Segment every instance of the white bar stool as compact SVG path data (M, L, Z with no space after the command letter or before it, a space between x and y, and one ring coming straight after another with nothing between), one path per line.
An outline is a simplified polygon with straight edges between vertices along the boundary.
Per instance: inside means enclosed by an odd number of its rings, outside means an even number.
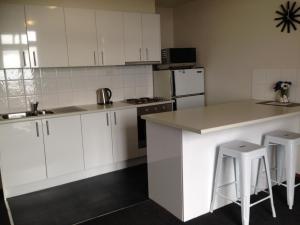
M300 184L295 185L295 181L297 157L297 148L300 144L300 134L287 131L277 130L279 131L274 131L266 134L264 140L264 146L268 147L274 145L276 146L276 179L275 183L285 186L287 189L287 202L290 210L292 209L294 204L294 195L295 187L299 186ZM286 177L286 185L282 183L282 173L285 165ZM285 162L283 161L285 157Z
M273 217L276 217L276 214L273 201L273 197L271 185L271 181L266 147L243 141L236 141L238 140L220 145L216 169L213 193L210 212L213 212L217 194L221 197L231 201L241 206L242 222L243 225L249 225L250 211L250 207L251 207L268 199L270 199ZM251 162L255 159L263 160L267 174L267 181L269 189L269 193L268 197L266 197L254 203L250 204L251 186ZM225 196L218 191L221 187L228 186L229 184L218 186L222 169L223 159L225 157L229 157L233 158L234 162L235 181L236 187L236 194L238 191L238 186L240 186L240 198L237 194L237 201L231 199ZM239 168L237 171L237 165L238 164Z

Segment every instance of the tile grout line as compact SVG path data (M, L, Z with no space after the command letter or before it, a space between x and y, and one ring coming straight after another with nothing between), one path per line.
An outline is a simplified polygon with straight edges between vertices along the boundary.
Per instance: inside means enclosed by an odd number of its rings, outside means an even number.
M126 209L131 208L138 205L143 203L149 200L150 199L146 199L146 200L136 203L130 205L125 207L123 207L119 209L115 210L99 215L85 220L72 224L73 225L77 225L84 224L86 222L99 218L112 214L117 212L122 211Z

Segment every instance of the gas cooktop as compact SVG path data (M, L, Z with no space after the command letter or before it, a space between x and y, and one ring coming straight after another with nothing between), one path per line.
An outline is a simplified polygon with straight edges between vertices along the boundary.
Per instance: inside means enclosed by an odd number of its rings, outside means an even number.
M158 102L166 101L167 99L159 97L150 98L148 97L144 97L140 98L136 98L128 99L125 100L127 103L136 105L140 104L144 104Z

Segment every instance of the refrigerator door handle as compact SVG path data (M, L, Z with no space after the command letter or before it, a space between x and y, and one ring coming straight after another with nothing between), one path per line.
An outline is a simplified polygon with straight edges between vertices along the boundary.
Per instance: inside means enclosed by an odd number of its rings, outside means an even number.
M174 71L172 71L171 78L171 82L170 82L172 94L171 95L172 97L176 96L176 91L175 80L175 76Z
M173 99L178 98L190 97L194 96L205 95L205 94L203 91L202 93L198 93L183 95L173 96Z

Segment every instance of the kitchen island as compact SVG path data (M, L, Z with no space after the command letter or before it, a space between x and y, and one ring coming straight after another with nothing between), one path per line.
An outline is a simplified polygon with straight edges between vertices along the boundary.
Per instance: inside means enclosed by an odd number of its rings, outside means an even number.
M280 129L296 132L300 132L300 107L285 107L256 104L257 102L253 100L243 101L216 105L179 111L142 116L147 122L147 150L148 170L149 198L155 201L182 221L187 221L209 212L212 194L214 173L218 146L223 143L238 139L252 142L257 144L261 144L263 135L268 132ZM224 164L222 182L224 184L234 181L233 166L232 159L225 159ZM233 184L224 190L224 194L235 197L235 188ZM219 198L215 206L217 208L225 205L230 202ZM253 161L252 180L254 182L257 169L257 162ZM263 179L259 185L264 186Z

